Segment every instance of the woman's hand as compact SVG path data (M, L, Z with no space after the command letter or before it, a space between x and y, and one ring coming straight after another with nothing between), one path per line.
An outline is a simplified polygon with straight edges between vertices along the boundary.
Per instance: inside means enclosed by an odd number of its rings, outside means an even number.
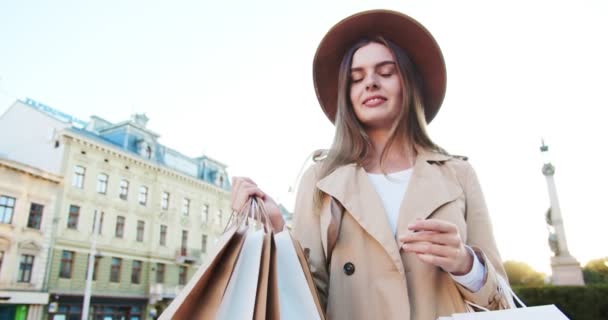
M283 230L285 223L278 206L272 198L265 194L262 190L258 188L257 184L249 178L243 177L233 177L232 181L231 196L231 204L232 210L238 212L242 209L252 196L255 196L263 200L266 211L269 215L271 224L275 233Z
M432 219L424 220L420 219L407 226L412 232L399 238L402 244L401 248L407 252L415 253L418 258L425 262L439 267L446 271L458 276L469 273L473 265L474 260L471 254L464 244L455 225L444 220Z

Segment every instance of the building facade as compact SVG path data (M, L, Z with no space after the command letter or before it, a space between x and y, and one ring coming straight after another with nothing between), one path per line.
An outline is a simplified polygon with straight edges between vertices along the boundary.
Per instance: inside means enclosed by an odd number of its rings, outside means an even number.
M80 319L89 261L89 256L93 253L91 306L90 313L102 319L108 316L131 319L149 319L160 313L181 289L200 265L205 262L207 250L223 230L230 214L229 191L230 187L225 165L206 156L190 158L159 143L159 135L147 128L148 117L140 114L120 123L112 123L94 115L88 122L81 121L32 100L17 101L0 120L0 128L5 117L27 124L27 117L39 118L41 114L49 119L40 120L48 125L34 146L50 149L46 157L57 158L54 170L65 179L57 195L57 216L55 220L50 267L47 273L49 298L48 319ZM9 155L26 155L36 153L20 151ZM93 232L95 220L99 221L99 232ZM90 250L94 238L96 243L96 251ZM27 157L22 156L19 160L26 161Z
M0 157L0 319L21 319L36 320L42 317L49 300L49 296L45 280L45 276L49 260L49 252L52 235L52 223L54 216L57 194L61 187L62 181L61 177L27 165L6 159Z

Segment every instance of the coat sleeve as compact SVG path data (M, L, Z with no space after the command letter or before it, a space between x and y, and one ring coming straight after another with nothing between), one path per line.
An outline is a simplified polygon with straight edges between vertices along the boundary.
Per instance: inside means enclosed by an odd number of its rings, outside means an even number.
M486 271L483 286L477 292L473 292L461 285L457 283L458 289L466 300L483 307L492 310L508 308L514 306L512 300L505 271L494 239L493 230L485 200L476 174L469 162L463 161L464 169L464 178L462 182L464 188L466 199L466 211L465 211L467 227L467 245L471 246L482 264L485 266Z
M325 310L327 305L328 285L329 276L326 265L326 259L323 247L320 220L320 210L316 208L313 199L316 188L316 178L314 172L315 167L313 166L306 171L302 177L300 185L298 189L295 206L292 235L300 244L307 256L310 269L319 297L323 310Z

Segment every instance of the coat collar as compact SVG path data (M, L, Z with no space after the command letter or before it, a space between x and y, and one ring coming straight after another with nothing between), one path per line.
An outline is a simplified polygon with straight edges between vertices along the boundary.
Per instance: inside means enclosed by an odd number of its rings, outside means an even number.
M398 244L387 221L385 211L380 198L370 181L368 176L363 168L354 164L350 164L338 168L329 175L318 181L316 185L319 189L338 200L367 233L379 242L395 263L398 270L404 271ZM440 154L435 152L421 151L417 156L411 179L405 196L400 207L397 230L397 236L404 234L407 230L407 225L417 218L425 219L436 209L442 205L455 199L461 194L462 190L457 181L452 178L446 177L437 166L451 159L451 156Z

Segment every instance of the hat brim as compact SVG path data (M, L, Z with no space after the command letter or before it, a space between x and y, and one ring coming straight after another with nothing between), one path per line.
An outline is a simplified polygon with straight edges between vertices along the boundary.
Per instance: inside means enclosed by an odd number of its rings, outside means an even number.
M342 60L347 51L359 40L366 37L382 36L404 49L416 67L421 79L426 121L430 123L437 113L444 99L446 88L446 69L444 59L438 44L428 30L415 20L407 15L398 12L387 10L372 10L359 13L348 17L339 22L328 31L318 46L313 63L313 78L316 94L324 112L331 122L334 123L337 110L338 84L339 68Z

